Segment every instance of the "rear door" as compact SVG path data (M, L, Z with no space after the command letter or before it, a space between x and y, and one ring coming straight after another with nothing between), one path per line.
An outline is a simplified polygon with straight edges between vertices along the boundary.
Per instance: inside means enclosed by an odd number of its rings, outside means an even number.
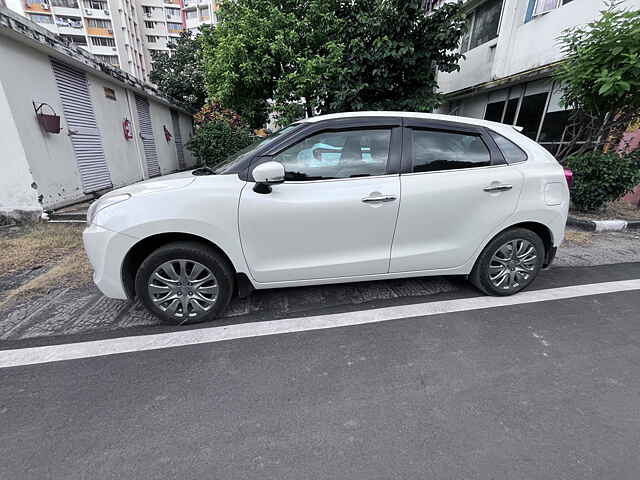
M401 178L402 199L391 257L390 272L404 272L455 268L467 262L485 239L515 211L523 183L523 176L517 165L508 165L496 145L483 128L463 124L407 119L403 137L403 162Z
M332 126L320 127L295 143L258 161L279 161L285 168L285 183L272 186L271 194L257 193L249 182L242 192L239 210L239 224L243 250L252 275L256 281L265 283L348 277L387 273L389 266L389 257L400 200L400 182L398 172L401 142L401 130L398 119L385 124L381 118L370 124L366 122L344 128Z

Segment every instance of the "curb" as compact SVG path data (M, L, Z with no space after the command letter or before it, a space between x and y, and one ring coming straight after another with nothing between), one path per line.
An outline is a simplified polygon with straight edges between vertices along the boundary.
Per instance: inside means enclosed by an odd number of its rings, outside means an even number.
M612 220L585 220L570 216L567 217L567 225L577 228L581 230L598 232L609 231L640 230L640 221Z

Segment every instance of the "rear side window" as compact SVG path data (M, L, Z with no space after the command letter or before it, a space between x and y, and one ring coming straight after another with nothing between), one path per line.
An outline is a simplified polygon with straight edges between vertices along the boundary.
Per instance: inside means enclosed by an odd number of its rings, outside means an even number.
M413 172L428 172L486 166L491 165L490 151L479 135L429 130L413 129L412 134Z
M508 164L523 162L527 160L527 156L525 152L519 147L514 143L501 135L491 130L488 130L491 136L503 154Z

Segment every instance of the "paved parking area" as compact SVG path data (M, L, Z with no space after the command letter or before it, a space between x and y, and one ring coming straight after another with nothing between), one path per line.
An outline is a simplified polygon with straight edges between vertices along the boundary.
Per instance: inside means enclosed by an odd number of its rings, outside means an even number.
M147 312L139 302L131 303L105 298L92 284L81 287L65 287L53 288L48 294L18 302L0 316L0 340L16 340L37 337L124 330L139 327L158 325L159 321ZM246 299L235 299L220 323L237 321L241 319L281 318L324 309L353 307L381 304L386 302L411 301L443 293L472 291L467 283L460 278L432 277L411 279L257 291ZM556 261L549 272L556 268L575 266L582 267L640 261L640 234L628 232L595 234L569 231L567 240L560 249Z

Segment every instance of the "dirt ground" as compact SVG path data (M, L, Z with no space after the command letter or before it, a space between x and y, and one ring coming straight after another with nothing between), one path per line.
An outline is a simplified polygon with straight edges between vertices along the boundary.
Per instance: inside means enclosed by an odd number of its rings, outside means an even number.
M82 231L85 225L81 223L41 223L33 225L3 229L0 233L0 312L18 300L23 301L25 297L46 294L54 288L58 288L62 285L69 287L81 287L89 284L91 280L91 269L82 244Z

